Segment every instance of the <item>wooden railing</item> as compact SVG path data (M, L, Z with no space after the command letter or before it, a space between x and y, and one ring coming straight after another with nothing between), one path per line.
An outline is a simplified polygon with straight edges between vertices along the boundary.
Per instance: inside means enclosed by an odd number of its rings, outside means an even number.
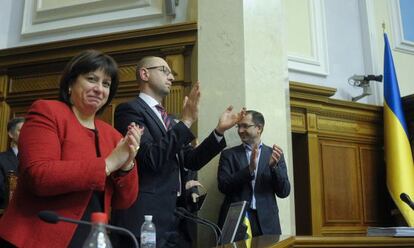
M242 248L294 248L321 248L319 247L332 248L338 247L345 248L380 248L384 247L401 248L414 247L414 237L402 237L398 238L392 237L333 237L311 236L286 236L264 235L265 236L256 237L250 240L240 241L235 243L219 246L223 248L235 248L233 247Z

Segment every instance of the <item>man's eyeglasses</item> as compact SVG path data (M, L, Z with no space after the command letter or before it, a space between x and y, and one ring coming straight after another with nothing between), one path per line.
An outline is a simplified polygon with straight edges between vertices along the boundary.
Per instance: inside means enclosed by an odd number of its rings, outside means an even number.
M247 129L251 127L256 126L255 124L236 124L235 128L236 127L237 129L244 128L242 129Z
M165 66L151 66L153 67L149 67L145 68L148 70L153 69L159 69L159 71L163 72L167 77L171 74L172 74L171 70L170 70Z

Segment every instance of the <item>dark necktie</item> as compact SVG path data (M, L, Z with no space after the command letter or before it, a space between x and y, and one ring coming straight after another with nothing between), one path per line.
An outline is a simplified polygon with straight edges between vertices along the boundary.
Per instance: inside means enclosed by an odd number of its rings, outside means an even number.
M170 130L172 126L171 119L168 115L168 114L162 105L159 104L155 106L160 113L164 123L167 130Z
M168 114L162 105L159 104L155 106L160 113L164 123L167 130L167 131L171 129L172 126L171 119L168 115ZM177 192L177 196L180 196L181 194L181 176L180 169L178 169L178 179ZM177 161L179 160L177 155Z

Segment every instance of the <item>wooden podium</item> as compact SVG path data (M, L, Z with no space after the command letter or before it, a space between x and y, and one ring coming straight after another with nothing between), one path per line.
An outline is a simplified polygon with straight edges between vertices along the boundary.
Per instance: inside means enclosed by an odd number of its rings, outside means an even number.
M337 89L294 82L290 82L290 98L292 133L293 167L295 196L296 234L300 235L323 236L365 236L368 226L393 226L390 212L388 208L388 196L385 177L385 166L383 158L383 132L382 107L371 105L340 100L331 98L335 93Z
M384 247L391 247L395 248L406 247L414 247L414 238L380 237L333 237L311 236L291 236L263 235L265 236L256 237L250 240L242 241L237 242L220 246L218 247L227 248L248 248L247 242L251 241L250 248L262 248L266 247L277 248L290 248L303 247L312 248L327 247L331 248L336 247L346 248L348 247L369 248L375 247L379 248Z

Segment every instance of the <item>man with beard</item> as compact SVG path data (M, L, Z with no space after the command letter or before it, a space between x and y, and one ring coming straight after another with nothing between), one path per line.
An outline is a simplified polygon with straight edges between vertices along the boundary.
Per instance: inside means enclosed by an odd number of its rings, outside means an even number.
M219 217L219 225L222 226L231 203L241 201L245 201L249 202L247 213L250 223L253 237L268 234L281 234L281 230L275 193L279 198L284 198L288 196L290 192L290 183L288 178L287 169L282 149L276 145L270 147L262 143L261 138L263 131L265 122L262 114L256 111L248 110L245 116L237 125L238 131L242 144L223 151L220 158L218 172L218 188L225 196L221 209Z

